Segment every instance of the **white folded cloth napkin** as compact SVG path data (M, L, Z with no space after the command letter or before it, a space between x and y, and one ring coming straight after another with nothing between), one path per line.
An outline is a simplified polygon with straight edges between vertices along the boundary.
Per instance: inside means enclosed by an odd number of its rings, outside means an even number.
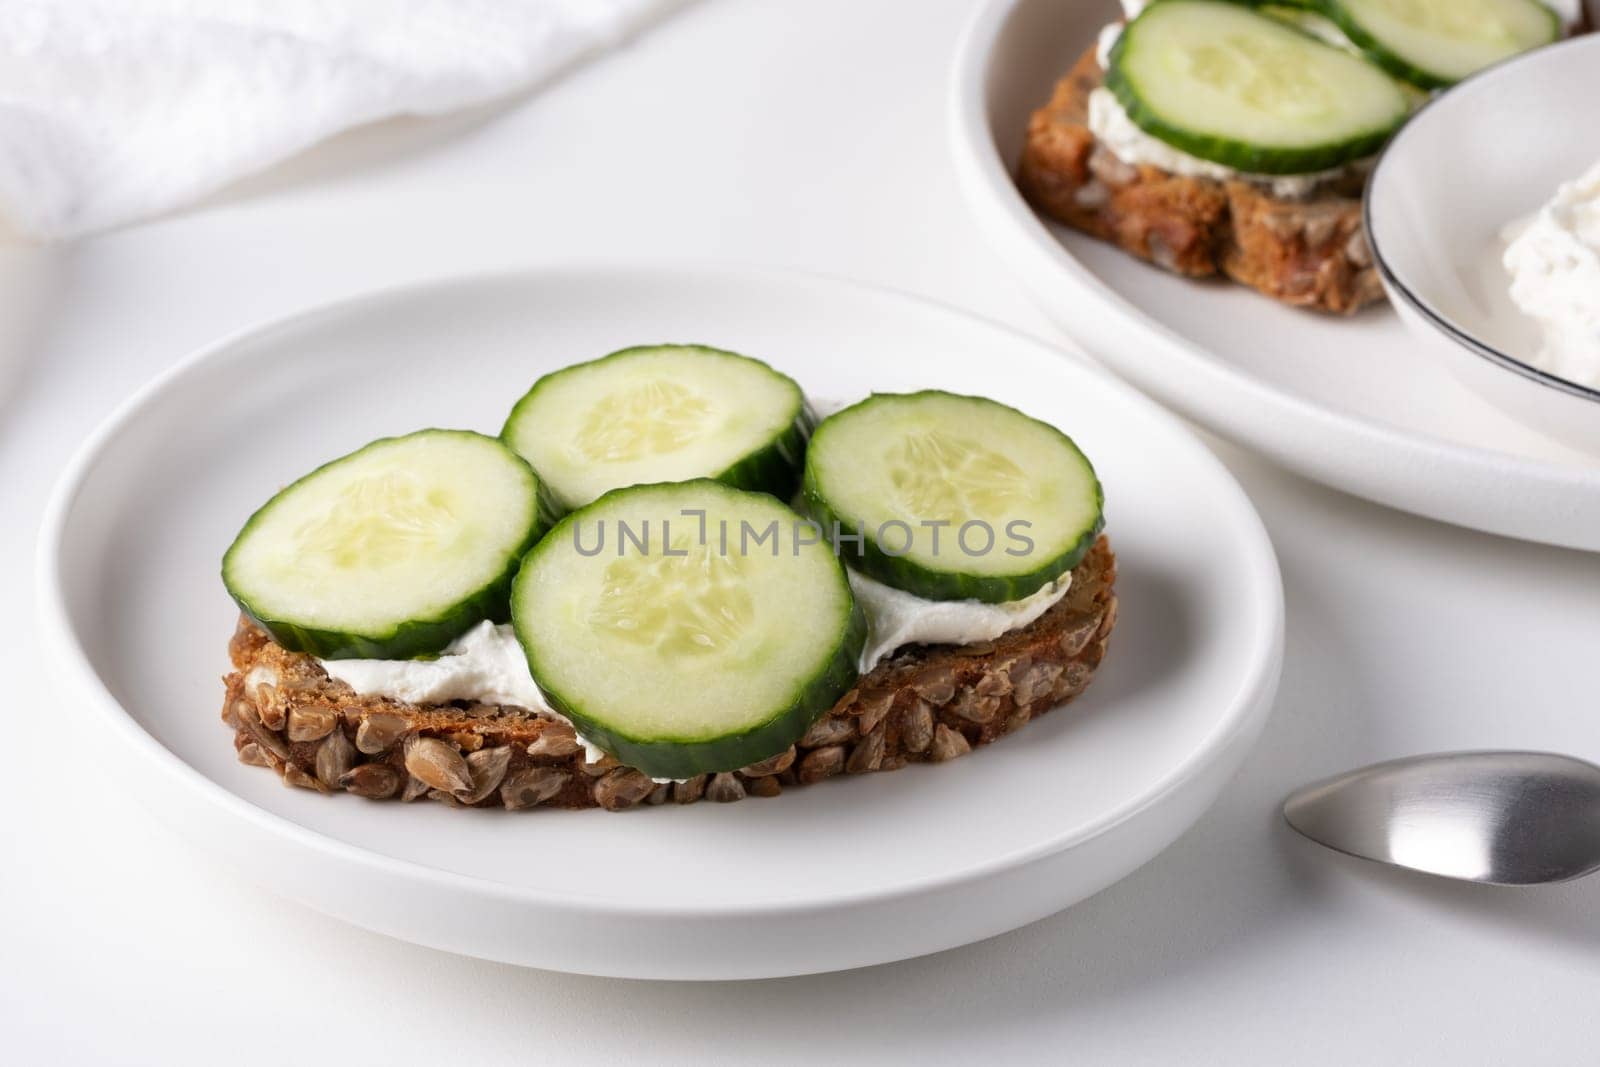
M388 116L436 114L483 102L538 83L576 60L618 42L680 0L0 0L0 214L14 231L39 240L61 240L171 210L346 128Z

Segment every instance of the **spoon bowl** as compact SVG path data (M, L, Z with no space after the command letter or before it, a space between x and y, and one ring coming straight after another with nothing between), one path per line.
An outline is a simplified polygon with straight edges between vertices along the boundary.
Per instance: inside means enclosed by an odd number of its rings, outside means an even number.
M1600 767L1572 757L1539 752L1463 752L1410 757L1369 766L1302 788L1287 798L1282 811L1291 827L1315 841L1347 854L1444 877L1500 885L1526 885L1563 882L1600 869Z

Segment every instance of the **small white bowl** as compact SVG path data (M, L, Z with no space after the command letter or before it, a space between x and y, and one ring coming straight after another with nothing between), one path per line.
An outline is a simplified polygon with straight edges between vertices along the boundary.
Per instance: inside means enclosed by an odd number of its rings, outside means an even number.
M1595 109L1600 96L1600 35L1589 35L1522 56L1478 75L1429 102L1391 141L1371 176L1365 207L1366 232L1384 285L1399 315L1429 352L1439 355L1466 385L1519 421L1570 445L1600 454L1600 390L1553 376L1516 357L1537 349L1539 330L1509 299L1509 276L1501 265L1503 227L1534 212L1554 194L1559 183L1578 177L1600 158L1600 132Z

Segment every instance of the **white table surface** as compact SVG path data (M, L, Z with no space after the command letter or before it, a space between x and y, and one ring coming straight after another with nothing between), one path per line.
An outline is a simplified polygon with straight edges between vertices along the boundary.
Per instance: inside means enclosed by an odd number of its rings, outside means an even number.
M455 958L354 929L269 896L174 837L142 808L94 784L42 672L31 626L34 531L48 489L69 452L118 400L181 354L226 332L339 295L435 275L583 258L712 257L796 266L904 287L1049 337L1051 329L1011 283L966 214L945 161L945 73L969 4L960 0L705 2L535 96L447 122L395 122L349 135L182 215L59 249L0 243L0 654L7 750L0 758L0 1058L7 1061L213 1063L478 1062L752 1057L770 1062L908 1055L934 1062L1006 1053L1124 1063L1594 1062L1600 985L1600 880L1524 892L1451 885L1387 873L1313 848L1282 827L1275 803L1296 783L1367 761L1425 750L1516 745L1600 757L1600 558L1506 541L1396 514L1286 475L1224 445L1218 449L1257 501L1281 555L1288 600L1288 656L1279 704L1260 744L1215 808L1178 844L1127 880L1058 917L966 949L852 973L735 985L671 985L578 978Z

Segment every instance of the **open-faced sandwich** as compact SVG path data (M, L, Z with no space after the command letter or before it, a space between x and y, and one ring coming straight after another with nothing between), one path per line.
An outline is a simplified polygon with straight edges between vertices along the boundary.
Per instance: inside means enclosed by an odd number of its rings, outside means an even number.
M1025 195L1047 215L1175 272L1196 278L1222 274L1288 304L1347 314L1381 298L1382 292L1361 226L1360 197L1375 153L1426 97L1495 62L1585 28L1578 0L1354 0L1287 0L1280 4L1222 0L1124 0L1128 18L1109 25L1030 120L1018 178Z
M436 428L374 442L290 484L250 517L223 560L223 582L241 609L223 712L241 762L275 769L287 784L378 799L430 797L453 805L624 809L639 804L778 795L785 786L961 756L1073 698L1090 683L1116 619L1115 561L1102 530L1102 489L1088 460L1062 431L991 400L939 392L873 395L818 422L797 383L760 361L695 345L627 349L541 378L515 406L499 438Z

